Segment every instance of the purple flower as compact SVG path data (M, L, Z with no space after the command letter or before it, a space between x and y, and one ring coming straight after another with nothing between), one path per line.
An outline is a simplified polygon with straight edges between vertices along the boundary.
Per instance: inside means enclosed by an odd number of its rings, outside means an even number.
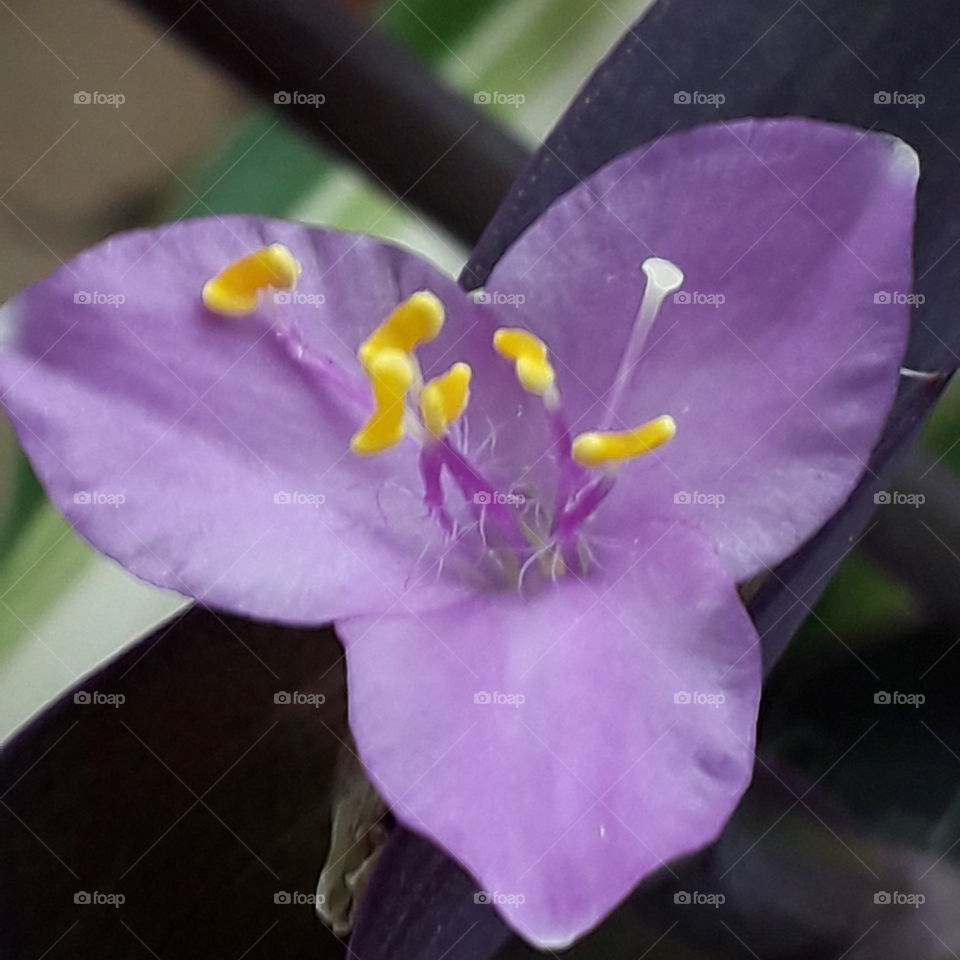
M645 875L714 839L750 780L760 680L758 639L735 588L793 552L839 507L863 471L895 392L907 332L916 154L893 137L813 121L739 121L668 136L614 161L556 202L501 259L483 295L469 296L422 259L369 238L247 217L193 221L117 237L77 258L5 308L0 379L13 424L51 496L90 541L142 578L234 612L291 623L335 622L347 650L351 723L366 769L398 817L458 857L511 926L536 945L562 947L598 923Z

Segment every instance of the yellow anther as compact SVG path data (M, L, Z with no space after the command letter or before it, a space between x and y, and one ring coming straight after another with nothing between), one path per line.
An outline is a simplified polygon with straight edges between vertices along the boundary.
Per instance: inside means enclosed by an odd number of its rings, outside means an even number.
M399 304L361 345L358 351L358 357L363 367L369 371L370 364L379 352L385 349L396 349L408 354L412 353L417 346L433 339L439 334L444 322L444 309L441 301L431 291L424 290L415 293Z
M609 463L638 457L655 449L672 439L676 433L676 423L670 415L663 415L631 430L620 432L586 432L579 435L572 441L572 458L584 467L594 467Z
M555 372L548 358L548 350L545 343L527 330L516 328L500 328L494 333L493 344L495 349L501 356L514 362L517 378L524 389L533 394L544 397L554 388Z
M351 451L357 455L368 456L382 452L399 442L405 435L406 394L413 382L414 376L413 362L406 353L398 349L383 349L378 352L371 362L368 370L374 395L375 409L368 421L351 439Z
M260 249L231 263L204 285L201 296L206 307L216 313L228 316L242 316L253 312L259 307L261 291L267 288L288 290L294 287L301 273L301 266L288 248L282 244L276 243Z
M423 388L420 395L420 409L423 422L430 433L436 437L442 437L452 423L462 415L469 402L469 390L472 373L471 367L467 363L458 362L453 365L448 372L429 381Z

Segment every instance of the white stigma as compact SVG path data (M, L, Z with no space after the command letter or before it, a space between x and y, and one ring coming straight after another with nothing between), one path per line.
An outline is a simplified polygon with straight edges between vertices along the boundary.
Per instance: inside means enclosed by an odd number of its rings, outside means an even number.
M658 306L668 294L680 288L684 279L682 271L672 262L663 258L651 257L642 263L641 268L647 278L648 282L644 295L644 302L655 297Z
M601 421L600 430L609 428L616 418L618 407L642 353L647 339L666 297L680 288L684 280L684 274L673 262L663 258L651 257L641 263L641 268L647 280L640 306L636 315L633 328L605 402L606 409Z

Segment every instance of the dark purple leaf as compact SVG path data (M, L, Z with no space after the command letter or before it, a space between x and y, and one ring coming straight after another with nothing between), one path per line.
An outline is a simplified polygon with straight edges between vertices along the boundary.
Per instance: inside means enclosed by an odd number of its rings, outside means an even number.
M915 502L892 503L878 510L864 543L865 550L899 582L909 585L921 597L929 620L933 622L960 625L960 592L957 588L956 558L960 555L960 515L957 510L960 499L960 478L942 461L915 448L894 485L896 490L923 497L921 510Z
M194 608L79 684L23 731L0 753L0 862L3 866L2 955L12 957L88 957L265 958L278 956L333 960L344 955L344 947L317 922L310 902L329 835L327 793L346 724L342 651L331 631L281 628ZM323 694L323 705L275 702L277 693Z
M357 928L349 944L357 958L378 957L454 957L460 960L492 956L509 935L491 905L474 902L478 886L467 873L453 863L441 850L407 830L396 827L378 866L377 877L389 879L391 895L376 894L365 899ZM435 921L430 927L424 923L423 904L433 904Z

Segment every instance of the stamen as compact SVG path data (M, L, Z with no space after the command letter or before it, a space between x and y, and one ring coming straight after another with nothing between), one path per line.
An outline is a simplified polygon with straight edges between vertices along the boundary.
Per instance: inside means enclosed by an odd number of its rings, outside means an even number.
M567 546L574 540L576 533L583 524L598 508L615 487L615 476L611 473L605 472L580 490L575 500L556 515L553 526L553 532L557 541Z
M672 439L676 433L676 422L668 415L663 415L631 430L620 432L603 432L599 431L582 433L572 441L572 456L575 461L586 467L594 467L609 463L635 458L653 450Z
M386 349L396 349L410 355L421 344L435 338L442 328L444 321L444 309L441 301L431 291L423 290L413 294L395 308L389 315L359 347L358 358L366 370L379 352Z
M529 393L543 397L549 409L555 409L558 403L558 396L555 385L555 372L548 358L548 349L544 342L528 331L520 328L499 328L494 334L493 343L495 350L503 357L514 362L516 375L522 387Z
M624 392L628 387L635 368L640 359L648 336L666 296L680 287L685 279L682 272L672 261L652 256L642 263L641 268L647 279L642 299L629 340L625 348L616 373L605 400L606 412L601 422L601 428L605 429L614 423Z
M510 506L491 498L491 491L496 490L450 442L449 438L443 438L436 446L450 475L480 520L482 530L483 514L488 513L507 540L508 545L520 556L525 550L527 545L516 516Z
M368 370L373 390L375 409L368 421L351 439L351 451L357 455L368 456L380 453L398 443L405 435L406 394L415 379L413 365L408 355L400 349L382 349L372 358Z
M424 386L420 395L420 410L424 425L433 436L438 438L444 436L449 426L462 415L469 402L469 389L472 372L471 368L467 363L458 362L453 365L447 373L430 381Z
M420 458L420 469L424 484L424 501L430 515L436 518L447 537L453 537L455 533L455 525L444 505L444 496L441 477L444 462L435 445L422 447Z
M294 288L301 272L301 265L286 246L275 243L234 261L204 285L201 294L204 305L213 312L226 316L242 316L253 312L258 308L262 291L267 288L286 290Z

